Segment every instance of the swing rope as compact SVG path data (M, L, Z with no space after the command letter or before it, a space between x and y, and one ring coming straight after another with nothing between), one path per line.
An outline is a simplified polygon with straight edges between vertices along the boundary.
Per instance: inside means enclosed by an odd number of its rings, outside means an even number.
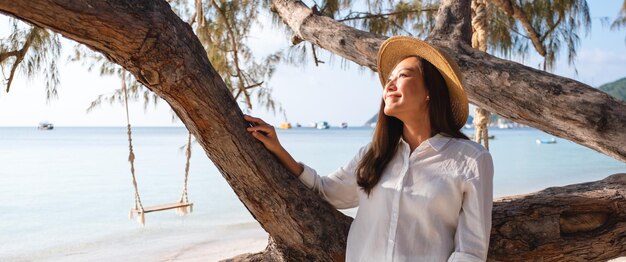
M190 163L191 153L191 132L188 133L188 138L186 152L186 161L185 168L184 183L183 190L179 203L189 203L187 190L188 186L188 179ZM176 209L176 213L182 216L186 214L187 212L187 206L183 206ZM193 205L189 205L189 213L193 212Z
M132 130L130 122L128 102L128 94L126 82L126 76L125 72L122 72L122 88L124 95L127 125L127 129L129 148L129 155L128 160L130 164L134 190L135 194L134 208L131 208L129 215L130 220L137 214L137 220L141 225L145 225L145 214L151 212L171 209L175 209L177 215L183 216L189 213L193 212L193 203L190 203L188 197L188 181L191 153L191 132L188 133L185 169L183 190L182 194L178 202L144 208L140 196L135 171L135 166L134 164L135 156L132 143Z
M145 224L144 208L141 201L138 188L135 172L135 167L134 163L135 157L133 149L132 140L132 131L130 122L129 118L128 97L127 91L126 82L125 72L122 72L122 88L124 95L125 107L126 111L127 127L127 131L129 147L129 155L128 160L130 164L131 169L130 169L132 177L134 190L134 210L140 210L137 219L138 222L143 225ZM133 217L133 213L132 208L129 214L129 218L132 219Z

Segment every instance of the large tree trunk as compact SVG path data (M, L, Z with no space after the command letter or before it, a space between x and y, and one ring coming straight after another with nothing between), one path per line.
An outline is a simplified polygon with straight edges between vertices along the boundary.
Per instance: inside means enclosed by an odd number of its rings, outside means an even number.
M347 233L351 219L338 212L295 179L256 141L247 134L240 110L218 74L213 70L201 45L188 24L178 18L164 0L86 0L82 1L62 0L34 0L26 1L0 0L0 11L36 25L54 30L103 54L129 71L141 82L169 103L186 126L196 137L199 143L250 212L271 236L270 243L265 252L238 258L272 261L317 261L342 260ZM350 45L373 55L357 57L370 62L381 39L371 34L359 32L365 39L356 44L351 40L345 39L338 41L337 46ZM608 221L619 221L606 224L603 228L623 228L624 214L616 211L607 212ZM489 57L485 61L475 60L474 64L492 69L494 61L511 66L508 62ZM612 208L626 207L623 191L616 191ZM489 89L495 80L485 79L485 91L474 91L486 96L498 88ZM514 214L519 205L520 214L526 210L522 202L506 203ZM526 70L528 81L534 81L533 75L554 79L551 75ZM624 233L613 230L602 234L615 234L618 240L611 243L623 243ZM465 62L462 65L471 81L480 82L477 77L471 77L472 72ZM508 212L501 220L494 219L495 229L507 223ZM459 8L443 9L443 15L458 15ZM481 53L455 46L464 50L463 55L482 56ZM448 32L458 38L467 37L460 31ZM507 235L507 239L516 243L525 241ZM598 242L596 250L600 250L610 243ZM529 252L546 246L532 244ZM561 237L566 245L570 240L567 234ZM498 69L494 74L502 74L509 72ZM623 145L616 145L621 151L623 157ZM463 56L457 55L461 62L465 61ZM510 252L503 248L497 248L505 253ZM446 27L439 27L439 31L446 31ZM470 87L469 93L477 97ZM493 243L507 243L500 242L497 238ZM609 131L614 127L607 124ZM496 104L502 101L491 101ZM571 212L577 211L562 209ZM512 76L517 81L522 81Z
M537 128L554 135L570 140L626 162L626 104L604 93L582 83L535 69L510 61L498 58L472 48L469 44L471 39L470 8L468 0L448 0L442 2L437 19L437 26L427 40L433 44L443 49L457 61L465 78L467 94L471 102L483 108L517 122ZM293 31L298 38L311 42L358 64L375 70L378 47L386 37L376 35L355 29L335 21L330 18L317 15L301 2L296 0L272 0L273 8Z

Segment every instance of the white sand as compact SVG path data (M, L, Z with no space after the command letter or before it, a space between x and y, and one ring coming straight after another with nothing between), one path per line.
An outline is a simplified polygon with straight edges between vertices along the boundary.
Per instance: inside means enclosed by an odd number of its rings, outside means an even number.
M268 236L266 232L263 231L259 232L252 232L248 235L242 238L234 238L217 241L209 241L181 249L175 253L158 261L182 261L186 262L203 261L219 261L225 259L231 258L238 255L246 253L255 253L264 250L267 244Z
M152 237L148 231L141 238L127 237L117 239L113 241L86 243L43 250L26 256L7 258L0 258L0 261L100 261L180 261L188 262L193 261L217 261L230 258L245 253L254 253L263 251L267 244L268 234L256 223L234 225L232 228L224 228L218 231L206 232L196 232L192 234L180 234L174 233L158 237Z

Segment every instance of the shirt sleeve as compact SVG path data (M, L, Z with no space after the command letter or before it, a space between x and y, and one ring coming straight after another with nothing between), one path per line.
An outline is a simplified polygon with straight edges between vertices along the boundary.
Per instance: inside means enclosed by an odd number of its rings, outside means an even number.
M484 151L476 160L476 167L472 175L465 181L462 206L455 235L455 250L448 259L449 262L458 261L486 261L488 252L491 227L491 219L493 199L493 164L491 154Z
M327 176L321 176L313 169L305 164L301 163L304 169L299 178L307 187L313 190L332 205L336 208L340 209L351 208L358 206L358 193L359 187L356 181L356 171L361 158L365 153L368 146L364 146L359 151L355 157L346 165L340 168Z

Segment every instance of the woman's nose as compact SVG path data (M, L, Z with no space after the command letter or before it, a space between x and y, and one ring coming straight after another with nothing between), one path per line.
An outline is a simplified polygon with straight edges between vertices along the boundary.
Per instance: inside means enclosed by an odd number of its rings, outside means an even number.
M395 90L396 88L396 86L395 79L392 79L388 81L385 87L385 89L389 91L390 90Z

